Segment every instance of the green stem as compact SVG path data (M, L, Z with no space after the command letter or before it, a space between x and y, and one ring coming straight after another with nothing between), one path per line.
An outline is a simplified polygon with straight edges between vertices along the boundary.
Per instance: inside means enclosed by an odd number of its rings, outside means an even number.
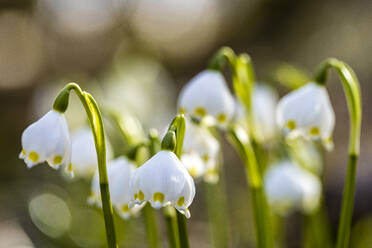
M234 91L237 96L239 100L244 106L246 112L248 125L250 128L250 135L253 131L253 117L251 109L252 103L252 93L254 85L255 79L255 75L252 61L249 55L244 53L237 56L231 48L227 47L223 47L217 51L213 58L211 59L208 69L222 71L224 66L225 66L226 62L230 65L232 72L232 80Z
M354 72L348 64L333 58L331 58L324 61L315 75L315 81L321 85L325 85L327 80L327 72L329 68L334 68L340 77L347 100L350 119L349 153L346 179L344 187L340 221L338 230L336 248L345 248L349 246L350 233L354 202L355 188L357 163L359 155L361 123L362 117L361 96L359 82Z
M185 133L186 125L184 115L177 115L172 123L170 127L170 129L175 128L176 138L176 144L174 152L179 159L182 153L183 142ZM189 242L187 226L187 224L185 216L177 211L177 219L179 236L180 246L182 248L188 248L190 247Z
M156 220L155 213L152 207L148 204L147 203L143 210L145 219L146 229L147 236L148 242L150 248L156 248L160 247L158 237L157 225Z
M273 234L275 242L275 247L280 248L285 248L286 246L286 219L281 216L277 214L273 214L272 218L273 230Z
M56 98L53 107L56 111L65 112L68 106L69 94L71 90L74 90L76 94L79 98L86 111L90 126L93 133L97 156L99 176L100 188L102 203L102 207L104 216L108 246L110 248L114 248L118 247L117 245L114 225L113 216L113 211L110 198L108 179L106 165L106 150L105 137L102 117L97 104L93 97L88 93L84 91L75 83L69 83L64 87Z
M322 204L319 209L315 212L309 215L304 216L305 227L304 242L303 241L304 247L318 247L331 248L331 239L329 231L329 225L325 210L323 203Z
M226 183L223 164L223 155L221 152L218 156L216 163L217 163L218 173L219 179L217 183L210 183L203 180L204 189L205 191L204 195L206 199L209 229L210 229L210 238L214 248L225 248L230 247L230 238L231 236L228 209L228 204L226 192ZM222 139L217 129L213 127L209 128L209 130L216 139L221 143Z
M173 207L169 206L167 206L166 208L165 206L163 213L166 224L168 240L170 248L180 248L180 242L178 226L176 211Z
M340 221L338 229L336 248L344 248L348 247L349 243L350 235L351 223L353 211L354 203L355 187L356 177L357 161L358 157L355 155L349 155L349 161L347 171L346 179L344 187L343 197L342 204Z
M188 236L188 232L186 218L184 215L177 211L177 219L179 235L180 245L181 248L190 248Z
M207 210L211 236L213 247L218 248L229 248L229 235L230 233L227 213L225 185L221 174L218 184L214 184L203 182L205 191L205 195L207 204Z
M260 248L273 247L273 241L269 219L270 217L265 196L261 177L255 154L247 134L244 129L235 127L228 130L230 139L232 143L240 154L245 166L246 177L248 182L251 195L253 214L255 221L256 234L258 246L256 246Z
M186 220L184 216L177 212L171 207L169 206L164 209L164 215L167 226L168 238L170 247L184 248L188 248L189 246L187 227ZM175 117L172 121L166 134L162 141L162 149L172 150L176 155L179 159L182 152L183 141L185 132L185 120L184 115L180 114Z
M240 54L238 57L231 48L223 47L216 54L212 59L209 65L209 69L221 71L226 62L228 62L232 70L232 77L234 90L240 102L244 105L246 113L249 130L245 133L246 137L242 141L240 136L241 132L245 132L245 130L236 130L233 128L229 130L230 137L240 154L244 162L247 180L251 194L253 210L253 214L255 219L255 223L258 247L273 247L273 239L270 232L269 219L270 218L268 210L265 196L262 184L262 178L254 149L252 145L249 137L254 137L253 132L252 94L255 79L252 61L248 54Z

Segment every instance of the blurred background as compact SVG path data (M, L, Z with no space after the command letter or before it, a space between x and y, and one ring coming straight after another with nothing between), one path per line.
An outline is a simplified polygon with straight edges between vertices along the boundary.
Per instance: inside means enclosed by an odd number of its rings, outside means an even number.
M372 159L372 118L369 107L372 102L372 55L372 1L364 0L349 1L343 0L315 1L231 0L157 0L1 0L0 6L0 247L104 247L105 239L101 211L87 206L86 201L90 189L89 182L82 180L68 182L57 172L45 166L37 166L30 171L18 157L21 147L21 134L26 127L50 109L54 98L64 84L73 80L93 94L97 101L135 115L148 128L164 128L176 111L177 94L184 84L207 65L209 59L220 46L228 45L238 52L247 52L252 56L259 81L269 82L279 89L281 96L288 90L278 84L281 75L277 68L285 63L292 64L310 76L318 64L327 57L333 56L349 63L358 75L362 87L364 109L360 165L358 171L355 213L353 223L352 247L369 247L372 234L372 170L370 163ZM328 87L336 115L336 127L334 135L335 149L326 155L324 174L326 207L334 234L337 226L345 172L348 135L348 113L342 88L334 74ZM225 176L233 247L254 247L254 229L240 219L251 218L250 202L241 162L227 142L224 146L225 156ZM197 197L191 208L192 216L189 226L192 247L209 247L207 216L203 197ZM135 218L126 222L116 217L121 247L144 247L143 222ZM301 236L301 215L289 217L286 227L288 247L299 247ZM71 130L85 123L83 112L76 98L72 96L72 106L67 113ZM199 194L203 194L203 188L197 188Z

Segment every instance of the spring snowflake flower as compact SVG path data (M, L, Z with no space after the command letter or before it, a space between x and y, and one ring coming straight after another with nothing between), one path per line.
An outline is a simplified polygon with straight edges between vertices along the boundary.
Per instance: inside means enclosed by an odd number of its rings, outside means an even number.
M321 182L316 176L304 170L299 166L288 161L286 161L271 167L267 172L264 179L266 196L272 209L279 214L285 215L294 210L299 210L309 214L318 208L321 195Z
M194 77L182 90L179 97L178 107L180 112L191 116L198 119L208 119L212 121L212 123L216 123L221 126L225 126L234 114L234 99L227 86L223 76L220 72L212 70L205 70Z
M218 141L210 132L206 127L192 123L190 120L186 124L186 130L184 140L183 149L183 153L181 157L181 160L193 178L198 178L203 177L206 182L212 183L216 183L218 180L218 157L220 150L220 145Z
M256 84L253 91L252 107L253 117L253 134L258 142L263 143L269 142L273 140L277 137L278 130L276 120L275 118L278 99L276 92L269 86L262 84ZM246 115L244 108L238 100L236 100L236 121L245 125L247 124Z
M276 116L278 125L283 128L286 132L314 139L321 139L326 148L331 149L333 144L332 139L332 135L335 123L335 114L330 102L329 96L325 87L314 83L308 83L308 84L288 94L281 99L278 105L277 112L277 116Z
M188 209L192 202L195 195L195 186L192 178L184 166L173 152L163 150L156 154L141 166L135 170L135 173L131 181L132 202L129 207L148 201L155 208L160 208L164 206L171 205L188 218L190 217L190 213Z
M28 168L30 168L37 164L42 163L46 161L52 168L57 169L62 165L69 167L70 163L71 142L67 122L64 114L54 110L51 110L40 119L26 128L22 135L22 150L19 157L24 160Z
M108 164L107 170L111 200L114 207L119 214L122 218L127 219L132 215L137 213L141 208L143 204L130 209L127 204L132 200L132 195L130 189L130 181L132 177L136 167L134 163L130 162L127 158L123 157L119 157L114 160L111 160ZM88 203L91 205L95 205L101 207L101 199L99 179L99 175L98 171L96 171L93 178L91 186L91 194L88 199Z
M89 127L85 127L80 129L79 129L72 134L71 168L70 169L76 176L81 177L89 178L94 175L95 172L98 168L97 155L95 146L93 133ZM109 161L112 157L112 152L111 145L106 138L106 155Z

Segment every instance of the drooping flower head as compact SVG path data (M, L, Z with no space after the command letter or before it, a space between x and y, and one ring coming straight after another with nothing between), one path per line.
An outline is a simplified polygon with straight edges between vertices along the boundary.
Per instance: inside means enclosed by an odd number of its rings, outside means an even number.
M79 129L72 134L72 141L71 162L71 166L70 170L74 173L75 176L88 178L94 175L95 172L98 168L96 150L93 133L89 127L85 127ZM110 144L106 138L106 152L107 160L110 160L112 157L112 150Z
M188 218L191 216L188 208L192 202L195 195L195 186L192 178L184 166L173 152L164 150L156 154L141 166L136 169L131 180L132 203L130 207L147 201L155 208L160 208L164 206L171 205Z
M62 165L69 167L71 151L71 145L70 136L66 119L64 114L54 110L51 110L40 119L26 128L22 135L22 150L19 157L24 160L28 168L30 168L37 164L42 163L46 161L52 168L57 169Z
M205 181L210 183L214 183L218 181L218 157L220 149L220 145L218 141L205 126L197 125L190 121L187 121L183 147L183 153L181 156L181 160L184 165L190 173L192 177L197 178L203 177Z
M291 133L294 135L301 135L308 138L317 139L321 139L324 145L328 148L332 148L332 135L335 123L335 114L330 102L329 96L325 87L315 83L309 83L304 86L288 94L281 99L278 105L277 112L277 116L276 116L278 125L284 129L287 133Z
M321 182L315 175L288 161L270 167L266 174L264 179L265 187L265 192L269 203L272 209L279 214L285 215L294 210L302 211L306 213L310 213L317 209L320 201L321 193Z
M142 204L130 209L128 206L129 202L132 200L132 196L130 188L130 181L136 168L135 164L130 161L124 157L120 157L113 160L111 160L108 164L107 170L108 176L111 201L114 207L121 217L125 219L138 212L142 206ZM91 194L88 199L88 203L92 205L96 205L100 207L102 206L101 199L99 179L99 175L98 171L96 171L93 178L91 186Z
M209 120L224 127L233 116L234 112L234 99L227 86L223 76L220 72L212 70L205 70L196 75L181 91L178 102L178 107L180 112L200 120L205 118Z

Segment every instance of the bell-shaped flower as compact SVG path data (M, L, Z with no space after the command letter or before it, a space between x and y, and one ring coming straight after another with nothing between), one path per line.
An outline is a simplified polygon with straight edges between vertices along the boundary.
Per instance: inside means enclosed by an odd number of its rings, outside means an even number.
M26 128L22 135L22 150L19 157L24 160L28 168L30 168L37 164L42 163L46 161L52 168L57 169L62 165L69 166L70 162L70 158L71 144L69 131L66 119L64 114L53 110L51 110L40 119Z
M326 148L332 148L332 135L335 123L335 114L330 101L329 96L325 87L314 83L309 83L304 86L288 94L281 99L278 105L276 117L278 125L288 133L290 133L295 136L300 135L308 138L317 139L321 139Z
M200 120L205 119L211 120L212 124L217 124L224 127L234 115L234 99L228 88L224 78L220 72L212 70L205 70L196 75L189 83L185 85L180 94L178 104L179 111Z
M220 150L220 145L218 141L205 126L197 125L191 121L187 121L183 147L183 153L181 157L182 162L188 170L194 179L195 178L203 177L206 182L212 183L216 183L218 180L218 158Z
M91 178L95 172L98 168L97 155L94 140L93 133L89 127L83 127L74 132L71 139L72 140L71 163L70 173L74 173L74 175L78 177ZM112 152L111 145L106 138L106 154L107 160L111 160L112 156Z
M136 165L123 156L109 162L107 167L110 195L112 204L121 217L125 219L129 218L131 215L135 214L140 210L143 205L139 205L133 208L128 208L128 203L132 200L132 196L130 188L130 181L136 167ZM95 205L101 207L102 204L101 199L99 179L99 174L97 169L94 175L91 185L91 194L88 199L88 203L91 205Z
M143 165L136 169L134 175L131 180L132 204L129 206L131 207L136 204L140 204L147 201L155 208L160 208L164 206L171 205L188 218L191 216L188 208L192 202L195 195L195 186L192 178L182 163L173 152L164 150L159 152L143 164Z
M253 129L253 133L254 137L258 142L262 143L266 143L274 140L277 136L278 130L276 120L276 112L278 97L274 89L267 85L263 84L256 84L253 91L252 101ZM246 126L247 122L247 117L244 109L240 102L236 99L236 109L235 120L240 123Z
M321 183L318 177L296 165L288 161L270 167L265 175L264 181L265 187L265 191L270 207L271 205L272 210L279 214L285 215L296 209L305 213L311 213L318 208L321 196Z

